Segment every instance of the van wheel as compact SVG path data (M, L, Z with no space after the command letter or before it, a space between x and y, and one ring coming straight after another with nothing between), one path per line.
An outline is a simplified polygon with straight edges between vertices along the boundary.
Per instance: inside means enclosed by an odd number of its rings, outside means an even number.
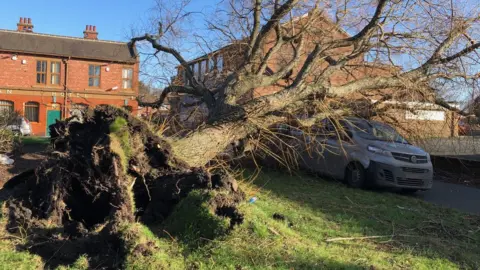
M355 163L351 163L347 166L345 174L345 182L350 186L356 188L360 188L364 187L365 183L365 170L361 164Z

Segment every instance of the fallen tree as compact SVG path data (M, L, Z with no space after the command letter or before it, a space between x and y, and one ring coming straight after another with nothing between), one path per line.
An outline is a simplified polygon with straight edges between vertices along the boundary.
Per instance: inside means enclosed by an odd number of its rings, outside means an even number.
M208 204L207 213L218 217L218 228L212 225L200 231L199 237L207 235L212 237L221 232L225 233L243 221L243 216L236 208L237 204L243 200L244 195L233 178L225 173L216 174L203 168L192 168L182 161L173 156L169 144L151 132L147 124L131 116L125 111L107 106L97 108L87 116L83 123L72 121L59 122L51 127L53 151L39 167L16 176L5 184L3 192L10 192L6 205L8 213L7 230L12 233L28 234L27 243L23 247L46 258L49 265L72 264L81 254L87 254L91 257L90 266L98 265L102 260L108 267L117 268L122 264L122 254L126 254L128 247L122 237L122 228L137 220L147 225L162 226L177 205L190 195L190 191L197 190L196 196ZM200 205L184 210L190 215L197 215ZM222 226L222 219L229 220L229 225ZM56 252L64 245L66 250L60 253ZM173 233L178 231L178 227L169 229Z
M310 105L312 98L321 103L327 98L340 98L356 92L361 93L374 90L389 89L395 92L405 92L405 96L418 96L449 109L448 104L438 99L435 86L451 83L475 85L480 75L469 67L480 61L477 53L480 47L477 37L480 17L466 8L446 0L412 1L359 1L355 5L350 1L338 1L334 8L320 0L228 1L229 11L221 14L208 14L207 26L219 36L225 37L235 46L237 53L236 60L217 82L206 82L174 46L168 46L180 30L183 20L192 13L185 10L189 1L184 1L169 10L163 1L157 0L158 5L168 16L160 18L158 30L155 34L148 33L132 38L131 44L149 45L151 56L166 55L178 63L186 82L166 87L157 101L140 104L155 107L161 106L169 93L183 93L197 98L208 110L207 121L188 136L172 141L172 149L174 154L192 166L203 166L231 144L248 137L278 121L282 121L281 113L294 113ZM255 88L277 87L278 91L246 101L241 99ZM333 82L332 77L344 76L349 79ZM330 110L324 106L318 113L328 114ZM390 93L383 101L396 97ZM291 14L305 15L295 17Z
M334 108L322 105L325 99L343 97L351 93L382 89L413 92L426 96L433 94L432 82L440 80L463 80L469 83L476 82L480 76L464 68L478 63L478 14L463 12L447 0L416 1L344 1L332 10L336 21L331 21L323 1L276 0L231 1L227 24L214 23L223 16L209 18L211 28L232 37L240 46L241 61L224 73L221 81L210 85L200 80L178 49L167 45L171 33L177 33L176 24L189 15L182 0L177 13L168 13L167 21L162 21L155 34L148 33L132 38L131 45L148 44L154 57L163 54L172 56L184 71L188 84L168 86L156 102L140 103L145 106L160 107L169 93L183 93L193 96L208 109L207 121L186 136L167 140L154 135L146 124L123 111L109 107L99 107L81 123L65 121L52 126L54 151L40 167L16 176L4 186L11 196L7 203L9 232L27 235L27 243L22 247L42 255L51 265L70 264L80 254L90 254L94 266L103 263L113 268L121 267L121 256L128 250L145 248L130 247L122 234L124 225L139 220L145 224L175 224L173 232L184 224L169 219L178 207L188 210L183 215L198 216L198 220L229 221L227 226L208 224L206 234L213 235L217 232L227 232L244 219L235 206L244 198L235 180L226 173L211 172L203 167L231 145L251 137L274 124L294 117L297 112L314 106L313 117L326 116L346 109L340 105ZM382 74L368 73L358 77L358 71L369 67L362 61L368 56L389 67ZM257 88L277 87L277 92L243 101L242 97ZM396 60L411 53L418 62L398 69ZM300 24L294 26L292 14L304 14ZM332 82L332 76L349 76L347 81ZM208 212L198 209L200 202L208 204ZM69 246L74 252L57 252ZM348 27L350 35L343 31L342 27ZM244 27L239 31L228 27ZM205 212L209 215L196 215Z

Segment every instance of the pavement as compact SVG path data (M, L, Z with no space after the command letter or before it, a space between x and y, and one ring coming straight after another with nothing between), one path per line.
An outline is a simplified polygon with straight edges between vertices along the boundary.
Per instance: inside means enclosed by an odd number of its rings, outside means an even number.
M422 192L417 192L414 196L422 199L428 202L447 207L456 209L461 211L480 215L480 189L476 188L468 187L461 185L448 183L439 181L435 181L431 190L426 191Z

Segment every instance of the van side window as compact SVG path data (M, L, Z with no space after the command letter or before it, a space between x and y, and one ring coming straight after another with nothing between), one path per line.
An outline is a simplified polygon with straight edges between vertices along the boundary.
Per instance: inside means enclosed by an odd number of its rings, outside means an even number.
M332 139L338 139L336 128L332 120L328 118L327 118L321 121L321 123L322 125L320 129L322 134L318 134L327 138Z
M340 136L340 139L347 142L351 141L353 134L352 136L352 131L350 127L345 120L340 120L341 129L340 127L338 131L338 132Z

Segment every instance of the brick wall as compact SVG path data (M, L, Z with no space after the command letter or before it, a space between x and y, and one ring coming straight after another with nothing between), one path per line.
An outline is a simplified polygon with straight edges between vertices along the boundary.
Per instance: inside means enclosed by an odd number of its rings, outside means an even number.
M17 60L12 60L12 53L0 53L0 100L14 101L14 110L24 113L25 102L32 101L39 103L39 121L31 123L35 135L44 135L46 130L46 116L48 110L60 110L62 117L70 117L71 104L80 103L93 107L102 104L108 104L120 107L127 105L131 107L134 114L138 114L138 104L135 98L138 94L138 78L139 64L125 64L71 59L67 60L67 87L70 91L66 94L64 89L65 79L65 65L61 58L47 57L40 57L23 54L17 54ZM57 61L61 63L60 76L60 85L40 85L36 83L36 64L37 60ZM100 87L94 88L88 86L88 70L89 64L101 65ZM122 68L133 68L132 89L122 89ZM117 87L116 91L111 89Z
M21 95L17 95L13 98L6 94L0 94L0 100L10 100L14 102L14 110L23 114L24 112L25 102L39 102L39 122L30 122L33 130L33 135L44 136L46 133L47 110L59 110L63 113L64 98L58 95L56 103L52 102L52 96L43 96ZM67 110L69 111L71 103L80 103L89 105L92 109L95 105L107 104L119 107L124 106L124 100L120 99L106 99L92 98L88 99L78 98L73 98L67 102ZM128 105L133 107L133 113L136 113L138 105L136 100L129 100ZM70 116L68 112L67 116Z
M316 42L345 38L349 36L326 18L320 17L310 27L308 34L304 38L304 43L299 62L303 64L309 53L314 49ZM230 45L223 48L208 55L194 60L189 63L197 63L216 55L222 55L224 59L224 69L220 75L214 71L214 76L206 76L203 81L207 87L217 84L223 80L229 71L234 71L240 66L243 61L245 46L239 43ZM374 74L377 76L387 73L382 70L374 67L359 66L354 68L349 68L349 72L343 71L337 71L330 78L332 85L338 85L343 84L355 78L360 78L366 76L366 74ZM294 58L294 52L290 44L285 44L275 53L270 58L268 62L268 68L274 72L279 70ZM302 66L298 65L292 72L291 76L277 82L275 86L270 86L253 89L249 96L256 97L271 94L280 91L291 82ZM289 34L294 33L307 21L308 17L302 17L293 22L293 27L288 23L283 26L285 32ZM276 37L276 32L272 31L263 44L261 49L264 55L275 45ZM328 65L324 60L314 65L307 81L312 80L314 75L321 72ZM331 54L337 58L352 51L351 47L335 49ZM177 75L174 81L175 85L183 85L183 67L179 66ZM358 64L363 63L363 57L361 56L349 62L352 64Z
M455 137L459 135L458 124L459 116L455 112L449 111L444 111L445 115L445 120L441 121L437 120L420 120L406 119L406 111L401 109L387 111L382 117L376 117L375 119L389 124L396 127L397 131L405 137L411 139L440 138Z
M121 90L122 82L122 68L134 68L134 73L133 84L133 89L138 89L138 64L122 64L105 62L81 60L69 59L68 64L67 85L69 89L76 91L94 90L99 91L104 91L116 86ZM18 88L45 87L36 84L36 60L59 61L61 64L61 81L59 86L49 86L46 88L59 88L63 89L64 81L65 66L61 58L47 57L39 57L28 55L17 54L17 61L11 59L12 54L8 53L0 53L0 65L1 69L0 76L0 87L13 87ZM101 83L99 88L93 88L88 86L88 68L90 64L101 65ZM21 62L25 60L25 65Z

